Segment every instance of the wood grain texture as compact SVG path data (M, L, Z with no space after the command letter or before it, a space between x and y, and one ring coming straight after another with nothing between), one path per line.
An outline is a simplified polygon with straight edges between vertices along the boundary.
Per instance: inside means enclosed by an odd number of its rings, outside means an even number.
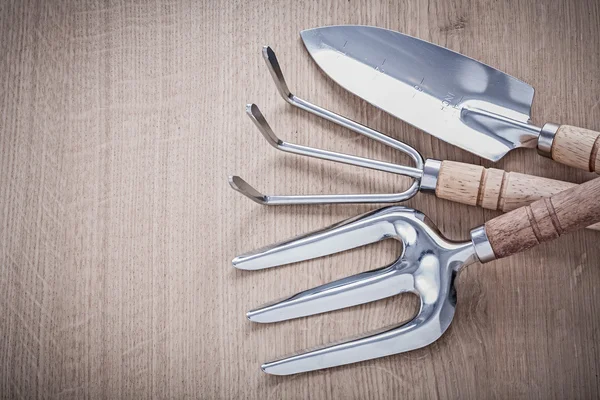
M547 197L577 186L577 184L536 176L512 172L508 172L494 168L485 168L481 166L451 161L442 161L435 192L437 197L474 206L479 206L487 209L507 212L529 204L541 198ZM600 224L594 224L588 228L600 231Z
M493 179L486 191L485 185L487 172L483 166L476 165L451 161L442 161L439 172L435 192L437 197L469 205L482 207L495 210L498 207L490 203L495 203L490 198L495 198L497 204L501 186L497 179Z
M563 164L593 172L600 173L600 132L568 125L561 125L555 135L551 151L552 159Z
M556 239L562 235L570 233L591 223L600 222L600 177L590 181L547 198L540 199L530 205L522 207L507 214L495 218L485 223L486 232L496 258L503 258L531 248L541 243Z
M600 129L600 11L597 1L350 1L298 2L96 1L0 1L0 300L0 392L4 398L194 398L295 399L452 398L469 399L504 398L599 398L600 282L598 232L581 231L504 260L468 268L457 278L458 308L451 329L434 345L401 355L293 377L268 377L258 369L261 362L298 350L410 319L418 304L409 295L328 314L270 325L254 325L245 320L244 312L267 301L388 263L401 251L392 241L313 261L259 272L234 271L229 262L236 255L370 210L369 206L261 207L228 188L227 175L238 174L267 193L330 193L395 192L405 183L396 176L277 152L266 144L244 112L245 103L258 103L276 132L292 142L396 162L409 162L397 152L283 104L259 53L265 43L274 47L292 92L415 146L424 156L478 164L481 160L398 121L345 92L322 74L304 50L298 31L321 25L348 23L378 25L429 40L497 67L535 86L534 121L556 120L596 130ZM422 195L405 204L423 210L450 239L467 239L469 230L500 214ZM594 176L524 151L511 152L499 163L482 165L578 183Z

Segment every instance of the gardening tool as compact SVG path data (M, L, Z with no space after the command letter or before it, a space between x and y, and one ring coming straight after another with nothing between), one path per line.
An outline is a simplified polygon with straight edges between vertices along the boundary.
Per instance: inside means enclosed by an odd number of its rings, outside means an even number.
M600 220L600 177L576 187L499 216L472 230L469 242L455 242L444 238L426 216L419 211L399 206L387 207L337 224L322 230L236 257L232 262L235 268L253 270L273 267L332 254L389 238L401 241L403 245L402 255L390 265L339 280L301 292L285 299L262 306L247 313L248 319L255 322L268 323L312 315L378 300L405 292L412 292L419 296L421 305L418 314L408 323L394 326L354 339L309 351L263 364L261 368L269 374L285 375L327 368L400 353L427 346L441 337L453 319L457 298L454 283L459 273L464 267L477 261L484 263L499 258L506 257Z
M537 200L576 186L576 184L523 174L452 161L441 161L433 159L424 160L418 151L406 144L342 116L315 105L294 95L289 90L274 52L270 47L263 47L263 55L279 92L288 103L361 134L408 155L414 163L414 167L395 164L293 144L283 141L277 137L256 105L252 104L247 106L247 113L269 144L278 149L286 152L389 172L410 177L415 181L405 192L390 194L292 195L264 195L238 176L229 177L230 186L257 203L270 205L342 203L388 203L404 201L414 196L419 191L433 193L438 197L453 201L494 210L509 211ZM600 230L600 224L591 228Z
M336 82L347 90L379 108L430 134L470 152L493 161L499 160L510 150L521 147L537 147L538 153L561 163L589 171L600 173L600 133L577 127L547 123L540 128L529 122L534 90L530 85L480 62L440 46L396 32L375 27L342 25L303 30L301 36L308 51L320 68Z

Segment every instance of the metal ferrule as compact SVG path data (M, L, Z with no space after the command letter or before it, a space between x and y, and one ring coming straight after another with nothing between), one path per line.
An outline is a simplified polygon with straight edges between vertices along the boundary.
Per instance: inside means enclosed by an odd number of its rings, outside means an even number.
M496 259L496 257L487 236L484 225L472 229L470 233L472 242L475 250L475 254L481 263L485 263Z
M538 154L548 158L552 158L552 147L554 138L559 128L559 125L552 123L546 123L542 128L539 135L538 139L537 148Z
M421 177L420 189L421 191L430 192L435 192L438 178L441 167L442 162L438 160L432 159L427 159L424 164L422 178Z

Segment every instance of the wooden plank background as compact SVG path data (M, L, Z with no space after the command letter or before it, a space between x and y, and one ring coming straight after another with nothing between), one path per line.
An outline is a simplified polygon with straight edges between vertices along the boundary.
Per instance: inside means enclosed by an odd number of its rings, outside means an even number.
M337 312L273 325L254 325L243 317L246 310L267 301L389 262L399 253L398 245L388 242L334 256L262 272L236 272L229 262L235 255L370 210L366 205L261 208L228 188L227 175L239 174L268 193L334 193L394 191L408 183L393 176L275 152L243 113L246 102L256 102L280 136L300 143L399 162L407 160L377 144L286 105L278 95L259 53L265 43L274 47L292 90L301 96L385 132L418 148L426 156L481 164L482 160L419 132L343 91L317 69L298 38L300 29L342 23L378 25L429 40L493 65L533 85L538 90L533 110L534 122L556 121L600 130L600 7L598 1L353 1L295 2L155 1L39 1L0 2L0 302L0 391L5 398L383 398L592 398L600 396L600 277L599 232L583 231L503 261L469 267L458 279L458 308L453 325L443 338L429 347L401 355L293 377L269 377L259 370L260 363L290 352L408 319L417 310L416 298L406 296ZM470 229L497 214L420 195L406 204L424 211L449 238L465 239ZM579 183L592 176L538 157L534 151L515 151L495 166Z

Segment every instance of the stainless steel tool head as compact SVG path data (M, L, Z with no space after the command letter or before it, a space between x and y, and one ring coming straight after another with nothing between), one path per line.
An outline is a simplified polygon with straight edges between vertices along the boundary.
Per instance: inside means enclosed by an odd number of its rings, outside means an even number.
M263 364L261 368L269 374L286 375L332 367L414 350L429 345L443 335L453 319L456 303L455 279L460 269L481 257L475 233L471 233L474 241L458 243L445 239L424 214L413 209L397 206L377 210L339 223L328 228L236 257L232 262L236 268L250 270L263 269L329 255L390 238L401 241L403 245L402 255L394 262L387 266L325 284L249 311L246 315L251 321L265 323L287 320L321 313L378 300L406 292L412 292L419 296L421 304L418 314L410 321L404 324L391 326L358 338L308 351Z
M399 141L349 119L304 100L291 93L289 89L274 51L266 45L261 52L280 95L287 103L320 117L352 130L358 133L408 155L414 163L414 167L405 166L381 161L294 144L279 139L255 103L247 105L246 112L255 125L270 145L279 150L290 153L393 173L408 176L414 179L413 184L406 190L400 193L349 194L313 195L264 195L239 176L229 176L229 183L232 188L252 200L263 205L318 204L339 203L388 203L404 201L412 197L420 190L431 190L431 181L437 172L425 167L423 158L417 150Z
M529 123L531 106L534 94L533 87L492 67L450 50L422 40L393 31L375 27L343 25L318 28L302 31L301 37L309 53L322 70L341 86L379 108L441 139L495 162L516 147L536 147L540 128Z

